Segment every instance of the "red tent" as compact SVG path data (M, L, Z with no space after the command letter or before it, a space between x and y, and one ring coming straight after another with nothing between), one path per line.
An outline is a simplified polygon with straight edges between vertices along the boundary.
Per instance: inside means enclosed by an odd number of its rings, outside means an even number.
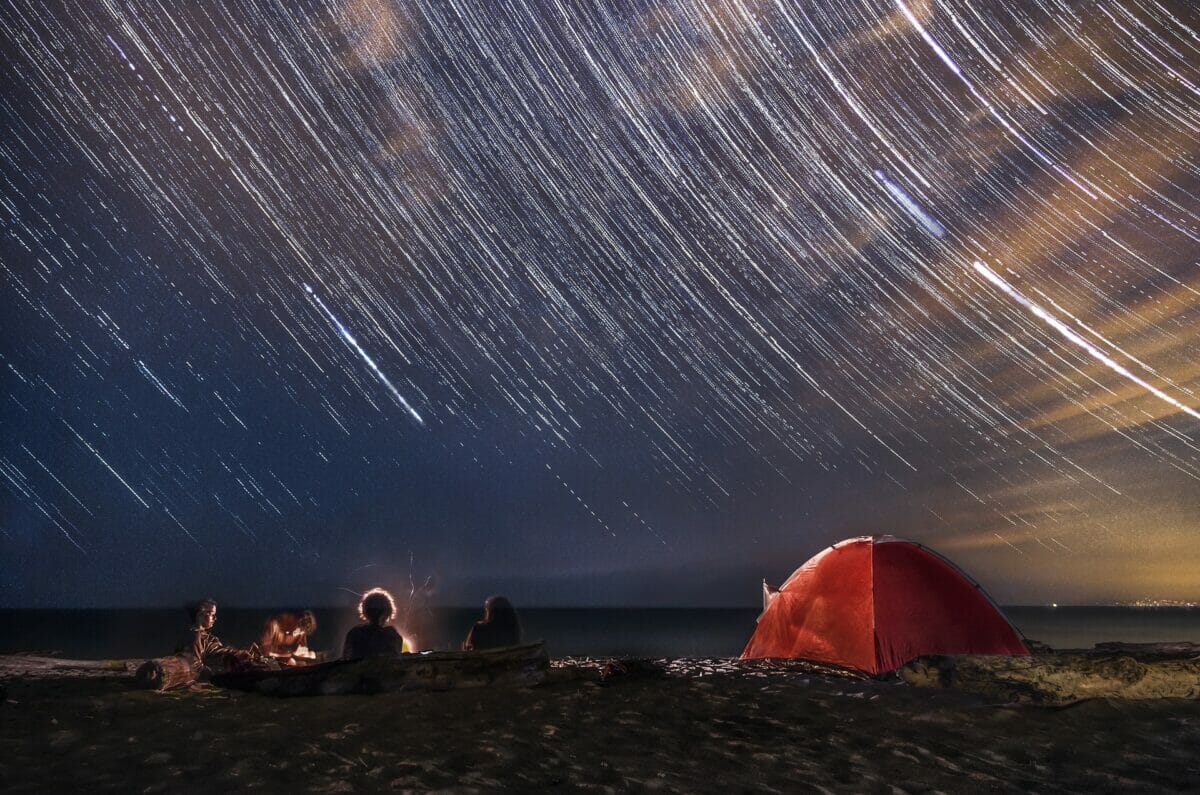
M873 674L890 671L919 656L933 654L989 654L1024 655L1029 653L1020 635L981 588L949 561L919 544L884 535L848 539L825 549L796 570L777 591L764 587L764 610L742 658L803 658L857 669Z

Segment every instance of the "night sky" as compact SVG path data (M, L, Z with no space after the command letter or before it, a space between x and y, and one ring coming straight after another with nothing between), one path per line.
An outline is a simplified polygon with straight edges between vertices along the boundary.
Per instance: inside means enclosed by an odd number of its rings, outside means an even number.
M340 604L374 584L419 591L437 604L474 604L499 591L520 605L756 605L762 576L777 582L821 547L848 535L892 531L951 556L1005 604L1200 598L1200 11L1191 1L687 0L652 2L348 0L202 3L4 0L0 76L0 607L174 605L201 594L239 605Z

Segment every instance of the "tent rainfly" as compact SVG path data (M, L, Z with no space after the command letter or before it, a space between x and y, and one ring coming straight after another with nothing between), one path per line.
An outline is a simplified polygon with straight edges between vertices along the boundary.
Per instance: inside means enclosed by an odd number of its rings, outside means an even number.
M978 654L1025 655L1029 653L1021 636L980 587L946 559L919 544L885 535L847 539L820 552L797 569L778 590L764 584L764 610L741 658L802 658L857 669L874 675L893 670L919 656L937 654Z

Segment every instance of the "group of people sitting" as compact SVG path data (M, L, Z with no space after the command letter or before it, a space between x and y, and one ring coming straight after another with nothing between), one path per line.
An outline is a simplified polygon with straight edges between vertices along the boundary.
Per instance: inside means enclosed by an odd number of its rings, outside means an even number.
M225 645L212 631L217 618L217 602L205 598L191 607L192 626L175 651L186 658L196 670L235 670L253 668L260 664L301 665L316 660L316 654L308 648L308 642L317 625L312 611L279 614L268 619L258 642L245 649ZM358 607L360 623L346 632L341 659L352 660L379 657L396 657L410 651L400 633L390 623L396 613L395 603L387 591L377 587L363 595ZM482 619L475 622L462 645L464 651L480 650L515 645L521 643L521 628L517 613L508 599L502 596L491 596L485 601Z

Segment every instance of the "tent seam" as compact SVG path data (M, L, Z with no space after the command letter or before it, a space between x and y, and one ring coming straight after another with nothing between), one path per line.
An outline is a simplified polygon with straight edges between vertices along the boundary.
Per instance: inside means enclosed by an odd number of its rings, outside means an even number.
M871 621L872 652L873 658L873 667L878 669L881 663L879 643L877 629L876 590L875 585L874 570L876 543L873 537L870 546L870 573L869 577L870 589Z

